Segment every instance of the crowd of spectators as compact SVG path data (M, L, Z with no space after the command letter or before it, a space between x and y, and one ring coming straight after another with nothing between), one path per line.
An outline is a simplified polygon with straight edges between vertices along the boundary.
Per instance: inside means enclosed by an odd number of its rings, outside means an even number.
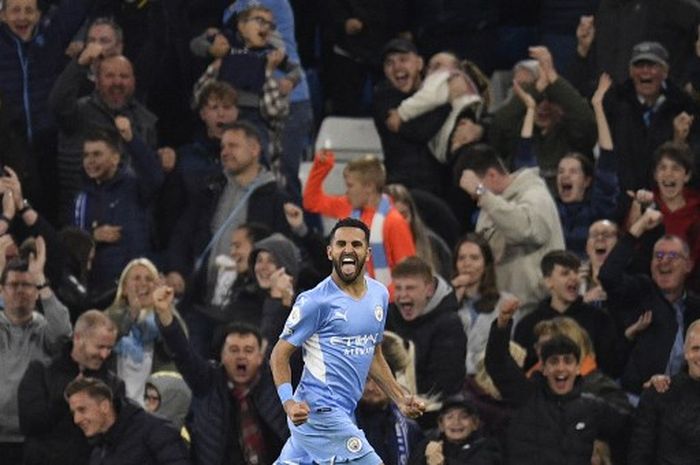
M457 1L369 0L0 0L0 461L5 464L124 464L271 465L290 433L269 369L269 355L300 293L313 288L332 270L320 217L360 219L372 230L366 273L388 287L391 295L382 350L403 388L426 399L429 411L416 422L403 417L378 386L368 380L356 419L385 464L692 464L700 457L700 135L700 9L699 0L463 0ZM330 147L311 155L315 128L324 115L372 118L384 152L339 161ZM346 193L332 196L324 182L340 163ZM304 368L298 353L290 360L295 384ZM300 182L300 164L310 161L308 180Z

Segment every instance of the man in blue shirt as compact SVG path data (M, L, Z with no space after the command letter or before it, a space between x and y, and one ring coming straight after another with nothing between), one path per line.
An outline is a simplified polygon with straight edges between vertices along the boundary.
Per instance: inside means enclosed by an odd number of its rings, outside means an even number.
M291 311L282 334L271 354L271 367L280 398L287 413L291 436L276 463L321 464L348 461L364 465L376 465L382 462L353 420L353 413L360 397L368 374L400 408L403 414L412 417L419 416L425 408L423 402L405 393L395 380L383 356L380 343L383 335L388 301L388 291L382 284L364 275L364 265L369 256L369 229L360 220L345 218L337 223L331 232L327 253L333 267L332 274L312 290L302 293L297 299ZM303 346L305 368L295 394L292 393L289 359L299 346Z

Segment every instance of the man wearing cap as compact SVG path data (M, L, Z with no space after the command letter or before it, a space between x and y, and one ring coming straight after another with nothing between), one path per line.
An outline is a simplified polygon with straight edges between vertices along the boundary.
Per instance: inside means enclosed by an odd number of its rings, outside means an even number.
M634 46L629 64L629 79L615 88L605 100L606 111L611 127L615 149L619 158L619 167L618 174L622 194L627 191L651 187L651 173L653 166L653 153L661 144L670 140L681 143L688 143L696 156L700 156L700 131L697 124L693 124L693 119L698 112L698 108L682 90L668 79L669 67L668 62L669 56L667 51L659 42L642 42ZM624 202L624 208L628 206L630 202Z
M387 184L400 183L409 188L419 188L440 194L443 189L443 168L429 150L428 143L438 131L450 113L451 105L447 103L410 121L402 123L396 133L389 129L388 120L402 101L415 93L420 87L424 62L413 43L404 39L393 39L386 44L382 52L382 61L386 81L377 86L374 93L373 108L374 121L380 136L384 155L384 162L387 172Z

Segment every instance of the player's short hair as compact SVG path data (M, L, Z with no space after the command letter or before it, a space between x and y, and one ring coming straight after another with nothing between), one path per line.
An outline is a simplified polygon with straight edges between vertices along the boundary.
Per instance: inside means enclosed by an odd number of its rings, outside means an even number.
M544 277L550 277L556 265L558 265L566 269L578 270L581 264L580 259L572 252L565 250L555 250L548 252L541 260L540 267Z
M421 258L416 256L410 256L398 263L391 271L392 279L411 277L416 277L421 278L426 282L432 282L434 275L431 266Z
M336 231L341 228L354 228L362 230L364 234L367 244L369 244L370 238L370 231L366 224L360 220L355 218L346 217L338 221L333 227L330 233L329 238L329 244L332 244Z
M383 164L376 155L370 154L365 155L349 161L344 170L343 174L353 173L358 176L362 184L370 184L374 185L377 191L382 191L386 183L386 172Z

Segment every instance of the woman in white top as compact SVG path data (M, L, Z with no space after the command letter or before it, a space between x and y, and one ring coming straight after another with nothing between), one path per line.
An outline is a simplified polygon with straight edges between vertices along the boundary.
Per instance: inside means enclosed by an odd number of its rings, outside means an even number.
M451 283L453 287L460 306L458 312L467 335L467 346L466 369L468 375L474 375L476 371L476 364L479 352L484 352L491 324L498 314L498 307L507 299L515 299L512 295L500 293L497 286L494 265L493 254L487 242L481 235L474 233L468 233L457 242L454 254L454 271Z

